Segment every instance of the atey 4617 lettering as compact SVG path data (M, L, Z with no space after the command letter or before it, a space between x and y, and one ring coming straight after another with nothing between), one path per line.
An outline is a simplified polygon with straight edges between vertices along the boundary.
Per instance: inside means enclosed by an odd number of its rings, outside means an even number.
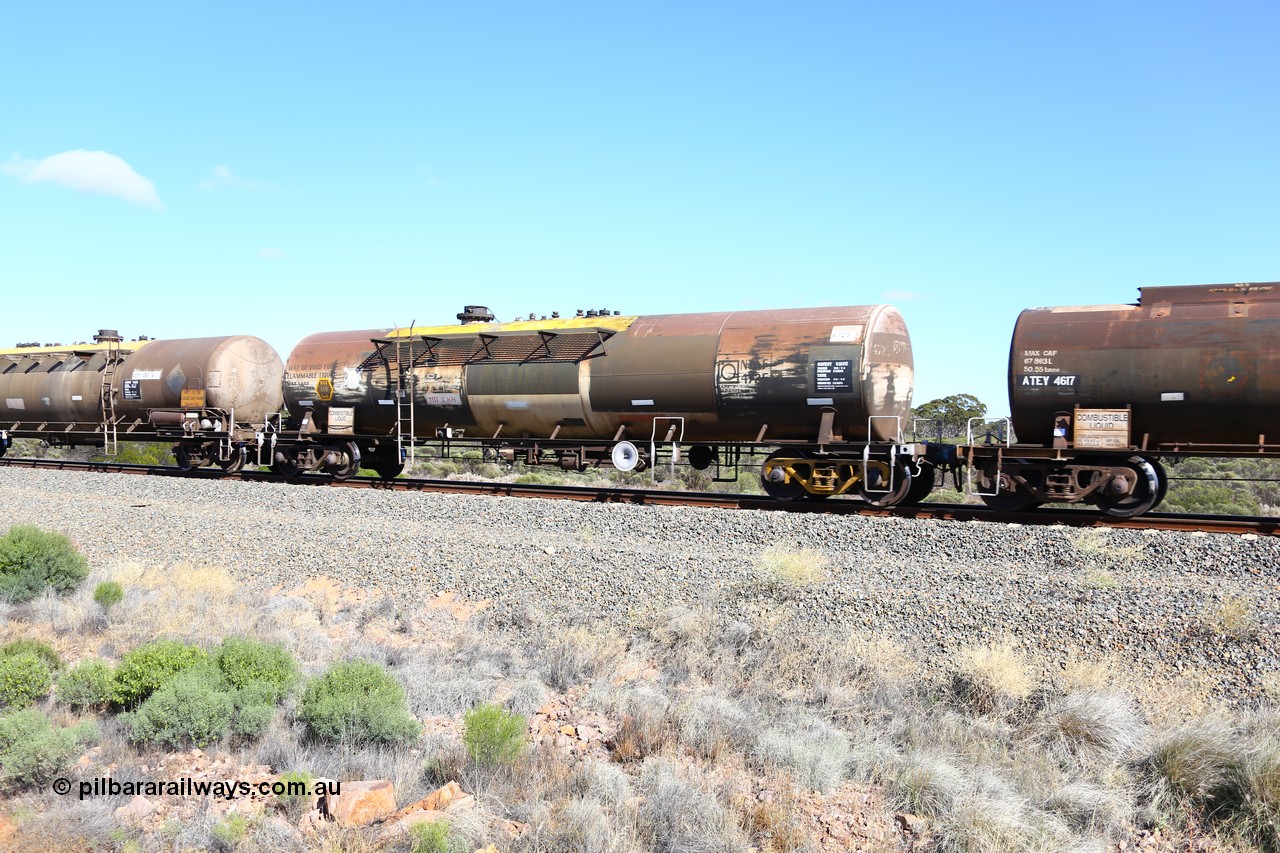
M1074 387L1076 383L1077 375L1045 374L1043 375L1022 375L1019 382L1023 386L1045 386Z

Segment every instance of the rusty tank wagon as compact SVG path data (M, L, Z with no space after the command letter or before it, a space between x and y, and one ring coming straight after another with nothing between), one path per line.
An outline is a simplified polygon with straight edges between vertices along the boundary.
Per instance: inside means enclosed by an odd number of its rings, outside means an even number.
M979 441L974 428L962 444L903 441L915 378L911 342L901 314L890 305L635 316L601 310L500 324L484 307L467 306L456 324L322 333L301 340L284 364L264 341L245 336L166 341L126 341L106 330L90 344L0 349L0 456L15 437L112 449L121 439L171 442L180 468L218 466L231 472L252 461L289 477L308 471L346 480L365 468L392 479L415 454L445 457L473 449L489 460L581 470L596 466L634 472L666 462L687 464L718 479L735 479L744 457L759 459L763 489L779 501L853 494L879 506L919 502L931 492L942 469L993 508L1015 513L1048 503L1089 503L1111 517L1139 516L1159 504L1168 486L1164 464L1185 456L1280 457L1280 442L1272 426L1280 415L1280 282L1262 283L1141 288L1137 304L1042 308L1023 311L1013 331L1008 368L1011 416Z
M0 456L14 438L31 438L62 446L101 446L112 452L120 440L172 442L179 467L188 468L217 464L226 470L238 470L261 440L263 424L282 407L283 362L268 343L251 336L125 341L113 330L101 330L91 344L0 350Z
M424 446L443 453L460 442L476 442L491 458L579 470L598 465L638 471L662 458L682 458L699 470L738 460L744 451L781 446L761 466L765 490L781 500L859 492L874 502L898 502L910 491L913 451L901 446L901 428L910 411L914 375L911 344L903 318L891 305L637 316L589 310L575 317L497 323L487 308L467 306L456 325L324 333L302 339L288 358L283 390L289 419L276 436L275 466L280 472L325 471L343 478L363 466L391 478L401 471L406 453Z
M975 478L975 491L992 507L1016 512L1049 502L1091 502L1108 515L1127 517L1146 513L1163 499L1169 481L1160 459L1181 456L1280 456L1280 434L1274 426L1280 417L1280 282L1141 288L1137 304L1026 309L1020 315L1012 336L1008 373L1012 428L1018 442L996 446L971 443L960 452Z

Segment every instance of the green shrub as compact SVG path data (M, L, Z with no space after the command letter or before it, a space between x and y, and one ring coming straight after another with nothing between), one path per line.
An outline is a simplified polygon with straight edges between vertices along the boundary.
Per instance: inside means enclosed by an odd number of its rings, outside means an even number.
M58 677L57 696L60 701L73 708L94 708L106 706L112 699L112 673L110 668L103 660L87 660Z
M45 531L31 525L17 525L12 527L4 537L0 537L0 596L16 603L30 601L50 587L60 594L65 594L80 584L89 573L88 561L76 550L67 537L54 531Z
M189 744L202 747L222 738L226 733L234 712L234 699L224 688L219 673L211 667L201 666L182 671L170 678L138 706L137 710L125 716L125 721L131 730L131 739L136 742L161 744L176 747Z
M13 711L0 717L0 784L11 790L47 786L53 779L66 774L71 761L77 757L85 746L95 741L97 736L96 727L89 723L70 728L55 728L45 714L36 710Z
M1189 513L1238 515L1258 515L1261 510L1259 503L1245 490L1242 484L1225 484L1180 482L1171 485L1168 495L1162 505L1162 511Z
M449 822L445 820L417 823L410 826L410 853L465 853L469 848L462 839L453 836Z
M409 713L404 688L380 666L366 661L350 661L333 665L322 676L309 680L299 705L299 714L308 726L312 737L324 741L339 743L396 743L415 739L420 731L418 724Z
M47 642L36 639L23 638L5 643L0 649L0 657L10 657L29 652L35 654L43 660L53 672L60 671L64 665L63 661L54 648Z
M179 672L207 663L209 655L198 647L174 640L160 640L145 644L127 653L113 675L113 701L120 706L131 707L145 699Z
M0 706L11 708L20 708L28 706L48 693L52 686L52 672L43 659L30 651L10 656L0 657Z
M215 825L212 830L212 835L217 845L217 849L230 851L237 849L241 842L247 837L249 826L248 821L243 815L231 814Z
M491 765L512 763L524 752L527 721L523 716L494 704L484 704L471 709L464 714L464 727L463 742L470 756L480 764Z
M287 814L295 815L310 803L310 798L314 791L314 775L305 771L287 771L279 775L278 781L287 785L305 785L304 793L290 793L286 792L278 795L277 800L279 805Z
M422 475L428 478L437 479L446 479L451 475L459 472L459 467L451 462L442 461L440 462L429 462L422 466Z
M513 481L515 484L528 485L562 485L566 479L562 476L536 471L531 471L517 475Z
M89 461L106 461L115 464L131 464L172 467L176 465L171 445L166 443L144 442L120 442L115 454L108 457L100 447L90 454Z
M122 585L114 581L103 581L96 586L93 595L93 600L102 607L104 611L108 611L123 600L124 591Z
M238 737L248 739L258 738L265 734L275 716L276 708L274 704L257 702L242 704L234 702L235 711L231 724L231 731Z
M269 701L273 704L281 700L296 684L298 672L294 659L282 645L265 643L249 639L226 638L214 654L215 662L229 685L238 690L254 684L271 687L272 694Z

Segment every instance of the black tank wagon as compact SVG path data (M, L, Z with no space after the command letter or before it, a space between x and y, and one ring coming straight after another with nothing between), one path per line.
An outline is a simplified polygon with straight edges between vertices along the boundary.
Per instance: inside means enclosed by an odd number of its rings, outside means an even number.
M1154 508L1168 488L1162 458L1181 456L1280 456L1280 282L1141 288L1137 304L1039 308L1022 311L1013 332L1008 370L1010 409L1017 444L971 444L960 449L961 460L972 467L978 492L992 506L1015 512L1048 502L1090 502L1111 516L1135 516Z
M391 479L416 450L442 455L477 447L491 459L576 470L607 465L627 472L678 459L697 469L736 470L743 457L764 457L759 471L765 491L780 501L854 494L879 505L919 502L933 489L938 468L946 468L991 507L1016 513L1046 503L1089 503L1111 516L1137 516L1158 505L1168 485L1163 463L1181 456L1280 456L1280 282L1141 288L1137 304L1039 308L1022 311L1013 332L1008 367L1010 410L1001 438L952 444L904 441L914 381L912 344L901 314L890 305L638 316L590 310L573 317L498 323L487 309L469 305L452 325L320 333L297 344L285 365L267 344L250 336L127 342L111 331L76 347L29 346L0 351L0 456L14 438L38 438L53 444L114 446L120 439L172 442L179 467L269 465L284 476L314 471L345 480L365 468Z
M357 462L392 477L401 469L406 446L474 439L498 458L579 470L602 464L628 471L653 464L664 447L702 470L747 448L784 446L764 463L765 490L783 499L863 492L872 500L901 500L910 484L910 468L898 446L903 423L909 415L914 374L910 341L902 316L890 305L849 307L638 316L590 310L576 317L496 323L487 309L472 305L458 315L459 325L316 334L301 341L289 356L284 390L294 442L281 441L274 460L282 472L325 469L345 477Z

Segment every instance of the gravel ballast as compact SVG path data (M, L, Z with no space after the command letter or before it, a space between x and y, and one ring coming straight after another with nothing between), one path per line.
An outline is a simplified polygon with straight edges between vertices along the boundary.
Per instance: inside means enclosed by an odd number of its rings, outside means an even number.
M632 506L518 498L416 493L90 473L0 470L0 503L5 525L29 523L63 531L101 568L121 562L207 566L255 587L290 586L324 575L344 585L383 590L407 605L449 590L471 600L491 599L497 613L531 607L566 618L604 620L625 628L637 618L672 607L705 608L724 620L757 618L771 608L788 610L806 630L837 634L867 630L903 643L927 660L942 660L961 646L1009 637L1050 662L1078 654L1119 658L1140 673L1156 676L1195 671L1217 681L1220 696L1253 699L1280 671L1280 538L1120 530L1102 533L1068 528L791 513ZM829 565L825 580L781 589L762 575L759 556L770 546L819 549Z

